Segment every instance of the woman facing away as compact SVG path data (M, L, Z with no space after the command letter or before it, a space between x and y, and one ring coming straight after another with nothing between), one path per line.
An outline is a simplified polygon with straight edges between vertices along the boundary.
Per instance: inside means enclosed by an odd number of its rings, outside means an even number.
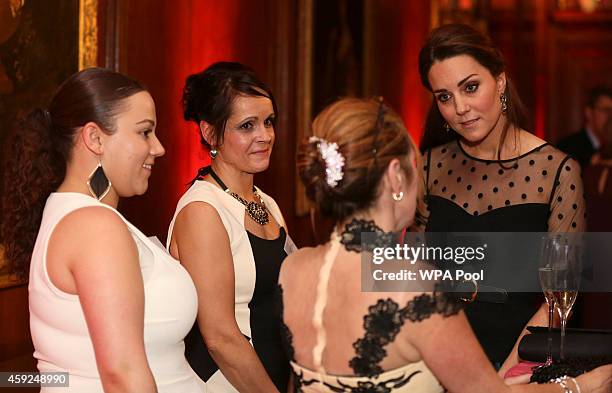
M184 356L184 338L196 317L197 297L193 283L181 265L124 218L116 209L119 198L145 194L155 160L165 152L155 133L156 113L152 97L139 83L119 73L99 68L90 68L72 75L56 90L47 109L34 109L20 124L11 145L5 180L3 234L8 258L20 275L29 274L30 326L39 372L69 372L69 388L42 388L42 392L53 391L88 392L205 392L205 385L190 368Z
M572 232L585 230L585 206L579 163L543 140L521 128L522 104L506 72L504 59L488 38L467 25L447 25L433 30L419 53L419 69L422 83L433 95L434 100L425 126L424 143L424 197L419 197L428 207L416 222L418 229L433 232ZM526 325L546 326L547 322L547 308L541 293L506 293L506 289L498 288L497 296L479 296L464 309L476 336L489 358L501 375L518 361L517 347Z
M411 224L415 213L418 184L418 172L414 163L418 154L399 116L388 107L374 100L342 99L323 110L312 123L313 137L301 144L298 155L298 168L309 197L321 213L336 219L337 225L329 241L322 246L301 249L287 257L281 269L279 282L281 287L285 332L296 392L442 392L445 388L451 392L487 393L494 392L612 392L612 366L605 366L572 380L568 378L557 384L507 386L497 374L479 345L459 304L449 294L433 291L393 293L361 292L361 254L381 244L362 243L361 232L376 232L380 239Z
M169 229L167 247L189 272L197 287L199 303L197 323L186 340L186 355L192 367L207 384L208 392L286 392L290 372L288 361L281 345L280 321L274 311L274 298L280 266L290 250L290 242L281 213L275 201L253 185L254 174L263 172L268 168L275 137L276 106L271 90L257 78L253 71L239 63L221 62L187 78L183 96L184 118L198 125L201 144L210 152L213 164L200 170L192 185L180 199Z

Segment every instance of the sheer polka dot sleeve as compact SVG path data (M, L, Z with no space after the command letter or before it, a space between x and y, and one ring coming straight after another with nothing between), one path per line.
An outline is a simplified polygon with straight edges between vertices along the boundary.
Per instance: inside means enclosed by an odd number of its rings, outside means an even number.
M580 232L586 230L586 210L584 192L581 177L581 170L577 161L567 156L561 163L557 171L556 180L550 199L550 214L548 222L548 228L549 232Z
M411 232L424 232L426 228L429 214L427 203L428 185L429 171L429 167L431 160L431 151L428 151L424 156L422 171L419 172L419 176L417 180L418 184L417 201L415 216L413 222L408 230Z
M427 225L428 217L428 207L426 202L426 198L424 193L420 192L417 198L417 206L414 219L412 224L409 230L412 232L424 232Z

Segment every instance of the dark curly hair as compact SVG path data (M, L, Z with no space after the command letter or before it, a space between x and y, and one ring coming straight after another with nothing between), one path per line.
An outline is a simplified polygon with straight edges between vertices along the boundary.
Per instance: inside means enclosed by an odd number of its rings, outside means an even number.
M106 133L114 133L116 116L123 108L123 100L137 93L145 90L138 82L126 76L110 70L99 68L89 68L73 75L61 84L55 92L47 109L36 108L18 123L9 139L6 151L3 203L4 216L0 228L5 247L5 253L11 272L22 278L27 276L32 251L40 224L45 203L49 195L59 187L66 174L66 164L70 159L78 130L88 122L96 122Z
M343 177L334 188L326 182L326 164L318 149L316 141L304 140L298 148L298 168L301 179L305 186L307 195L315 204L321 214L342 221L357 212L371 207L378 196L379 184L391 160L398 157L409 179L420 174L413 169L408 157L413 153L416 160L420 164L420 156L399 115L377 99L344 98L333 103L324 109L314 120L312 126L313 135L330 143L336 143L339 151L344 158Z
M275 116L277 116L277 107L273 94L269 87L258 78L252 69L240 63L234 62L217 62L200 72L187 77L183 92L182 101L185 121L194 121L199 127L200 122L204 121L212 126L214 145L218 146L222 144L225 126L232 112L232 105L235 98L239 95L265 97L271 100ZM207 149L211 148L200 133L200 142Z
M468 25L458 24L449 24L433 29L419 53L419 71L422 85L430 91L429 72L435 62L462 55L467 55L471 57L484 67L495 77L506 71L505 61L501 53L493 44L491 39ZM445 143L457 138L459 136L454 132L445 132L444 127L445 122L434 99L430 107L426 120L421 146L422 151ZM507 120L501 136L500 145L504 143L508 131L511 126L521 127L524 117L524 107L510 78L506 74L506 85L504 93L507 98L507 110L505 114Z

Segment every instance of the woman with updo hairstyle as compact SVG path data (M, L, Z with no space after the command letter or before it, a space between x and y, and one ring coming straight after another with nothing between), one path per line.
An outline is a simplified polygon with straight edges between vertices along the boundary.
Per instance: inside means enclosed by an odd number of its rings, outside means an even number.
M314 248L303 248L288 256L282 266L279 279L279 291L282 308L284 338L293 374L293 391L306 393L323 392L409 392L430 393L447 391L461 393L522 392L564 392L558 384L509 386L497 375L473 334L459 301L452 295L424 286L420 292L362 292L362 258L382 246L394 247L395 233L412 223L417 203L419 154L399 116L380 100L345 98L330 105L317 116L312 125L313 136L299 145L298 168L309 197L320 212L337 222L329 242ZM605 366L564 383L574 391L605 392L612 388L612 366ZM376 232L376 239L361 237L366 232ZM399 261L391 259L386 262L392 264Z
M420 51L419 70L422 83L433 95L433 102L425 125L423 178L425 191L419 201L427 205L426 214L418 218L418 229L433 232L576 232L585 230L585 205L579 164L572 158L521 127L523 110L518 96L507 74L504 58L488 37L466 25L446 25L433 30ZM509 293L503 288L493 288L487 293L477 293L474 301L466 307L466 313L476 336L490 359L501 375L518 362L518 344L527 326L547 326L548 308L541 293ZM526 268L516 265L516 271Z
M377 103L373 101L352 100L348 99L337 104L353 109L340 114L330 109L321 113L314 121L312 127L315 132L321 130L320 138L325 139L328 132L336 132L337 144L346 146L345 159L351 160L352 166L343 170L343 182L334 186L328 180L326 174L326 163L319 152L316 138L298 150L298 166L301 178L306 188L307 196L314 201L323 215L342 221L356 212L371 207L377 196L377 185L384 174L380 169L388 166L388 160L397 157L405 157L399 163L410 185L416 174L408 157L412 150L412 159L420 159L420 155L414 153L412 142L408 137L402 122L398 115L393 112L386 113L386 125L394 131L370 137L367 133L371 131L372 113L364 110ZM347 129L345 123L350 121L356 125L354 130ZM372 150L376 148L376 155L372 155ZM367 137L360 137L360 133L364 133Z
M116 72L99 68L90 68L74 74L58 87L46 109L35 109L18 125L9 146L4 184L2 233L6 248L6 256L16 274L29 278L30 328L39 372L68 372L66 387L42 387L42 392L144 392L194 393L205 391L205 385L190 368L184 356L184 338L195 320L197 308L197 294L189 275L181 265L116 211L119 198L145 194L155 160L165 152L155 133L156 113L152 96L137 81Z
M281 345L280 321L275 311L274 295L281 263L294 246L287 234L283 217L275 201L254 185L254 175L268 169L274 141L277 110L271 90L247 66L232 62L219 62L187 78L183 95L184 118L198 125L198 138L212 159L211 165L200 169L191 186L180 199L169 229L167 244L169 252L179 259L192 276L198 292L199 306L197 322L186 339L186 356L192 367L207 384L208 392L286 392L290 373L288 361Z

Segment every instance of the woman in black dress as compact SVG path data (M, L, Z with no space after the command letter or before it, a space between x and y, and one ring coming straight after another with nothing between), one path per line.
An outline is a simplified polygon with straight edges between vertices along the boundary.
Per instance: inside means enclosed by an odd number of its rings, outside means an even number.
M585 207L579 164L567 155L520 127L522 108L520 101L506 73L504 60L489 38L466 25L446 25L434 30L419 53L419 70L423 85L433 93L434 99L425 127L423 143L425 192L422 201L427 206L419 220L418 229L434 232L569 232L585 230ZM511 293L506 297L478 298L465 309L477 337L491 361L503 373L518 361L517 344L526 325L547 325L547 311L541 294Z

